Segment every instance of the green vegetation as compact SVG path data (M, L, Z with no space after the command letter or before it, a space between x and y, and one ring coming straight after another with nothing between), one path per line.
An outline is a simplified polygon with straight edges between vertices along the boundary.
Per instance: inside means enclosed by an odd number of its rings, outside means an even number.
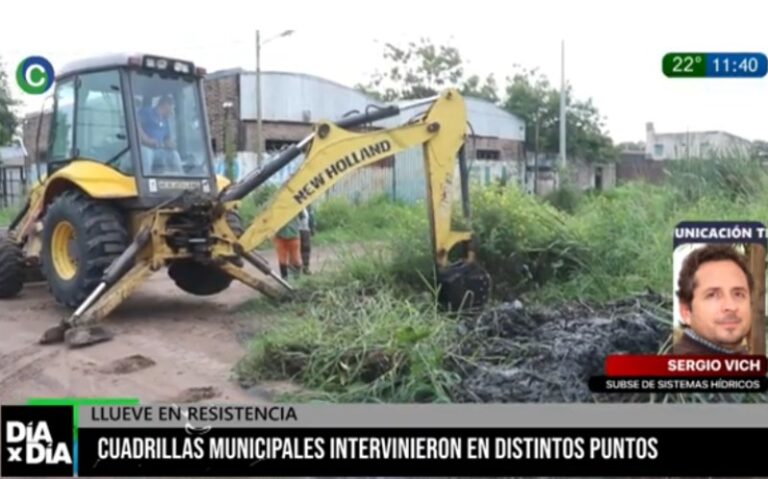
M281 318L273 330L254 339L249 355L238 366L240 375L253 380L293 377L314 393L297 399L316 399L346 402L449 402L448 388L457 378L445 370L443 364L453 336L450 324L439 313L436 305L421 299L402 298L389 288L365 288L357 281L335 286L328 283L321 289L317 289L302 302L280 310Z
M358 205L344 198L333 198L317 203L314 207L316 222L316 234L312 241L314 245L341 244L350 242L375 241L386 237L404 221L403 216L425 215L424 210L415 206L390 201L386 196L380 196ZM262 211L277 190L276 186L266 185L241 202L240 210L244 224L249 224L258 213Z
M12 221L18 210L15 208L0 208L0 227L9 225L11 221Z
M263 300L252 304L253 311L281 317L276 325L253 340L250 352L237 369L244 382L291 377L310 392L289 399L315 399L344 402L381 401L390 402L451 401L450 389L459 381L450 360L458 354L462 336L457 332L456 319L439 310L429 292L433 284L427 217L423 205L396 205L381 199L357 206L338 200L324 202L317 210L318 227L329 238L377 239L382 245L342 259L337 272L302 279L302 295L278 308ZM531 197L513 187L472 190L472 224L479 240L478 258L494 279L496 300L522 299L526 303L553 305L574 300L601 303L650 290L668 295L672 264L671 260L672 230L682 220L739 220L768 218L768 177L757 162L730 160L705 163L681 162L673 166L667 185L628 184L603 193L578 194L564 193L559 199ZM705 400L695 395L683 400Z

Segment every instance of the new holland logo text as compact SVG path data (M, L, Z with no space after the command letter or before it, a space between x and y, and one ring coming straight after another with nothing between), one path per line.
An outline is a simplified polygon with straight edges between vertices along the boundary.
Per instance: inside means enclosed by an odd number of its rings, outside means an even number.
M54 443L48 424L44 421L23 423L19 421L9 421L5 424L6 428L5 435L8 461L30 464L73 464L66 442L60 442Z
M387 139L383 141L363 147L358 151L353 152L335 161L322 172L312 178L297 191L293 196L295 201L299 204L303 203L319 189L325 185L326 179L330 180L345 171L359 164L375 158L381 160L380 156L387 153L391 150L391 144Z

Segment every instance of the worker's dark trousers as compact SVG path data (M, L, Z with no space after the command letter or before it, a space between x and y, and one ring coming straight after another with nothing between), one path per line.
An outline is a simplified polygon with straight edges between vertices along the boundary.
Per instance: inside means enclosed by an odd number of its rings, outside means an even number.
M303 266L303 270L305 274L309 273L310 260L311 250L311 240L310 242L311 235L310 231L306 230L300 230L301 246L301 254Z

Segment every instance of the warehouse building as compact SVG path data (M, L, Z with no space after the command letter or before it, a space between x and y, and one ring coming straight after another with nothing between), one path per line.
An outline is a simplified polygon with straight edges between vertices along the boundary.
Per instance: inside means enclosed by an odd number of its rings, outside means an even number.
M272 154L310 134L313 123L323 120L336 120L349 113L365 111L370 105L381 106L376 100L353 88L319 77L301 73L261 72L263 150ZM205 86L206 101L219 168L223 172L224 145L229 142L237 153L235 173L240 177L257 167L257 139L256 74L240 69L213 72L206 77ZM467 156L472 167L472 178L487 184L499 180L523 182L525 125L522 120L486 101L473 98L465 98L471 133L467 142ZM412 201L424 197L424 174L420 147L397 155L395 161L386 161L364 168L335 185L328 196L343 194L353 200L360 200L383 194L399 200ZM378 122L383 128L406 122L419 110L409 110L397 117ZM298 159L276 177L275 182L283 182L302 160Z

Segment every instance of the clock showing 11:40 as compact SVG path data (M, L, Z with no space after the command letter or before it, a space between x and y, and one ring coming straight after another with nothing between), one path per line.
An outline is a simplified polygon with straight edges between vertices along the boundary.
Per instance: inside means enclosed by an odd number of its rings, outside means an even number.
M662 70L665 76L672 78L760 78L765 76L768 71L768 59L764 53L668 53L662 59Z

